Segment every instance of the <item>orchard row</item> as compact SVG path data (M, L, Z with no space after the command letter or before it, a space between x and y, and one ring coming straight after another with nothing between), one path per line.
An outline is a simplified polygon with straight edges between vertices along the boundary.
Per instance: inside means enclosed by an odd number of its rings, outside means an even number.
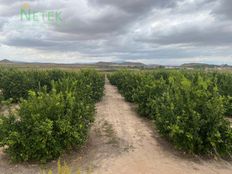
M18 111L15 113L11 113L7 116L0 116L0 146L4 147L6 153L10 156L13 161L36 161L45 162L58 157L65 151L74 148L78 148L86 141L90 124L94 121L95 103L100 100L103 95L104 85L104 76L96 71L92 70L85 70L75 73L71 73L60 71L24 71L4 69L0 71L0 87L2 96L2 100L8 100L11 102L17 102L20 106Z
M231 98L232 94L232 74L226 73L219 73L207 72L160 70L162 71L132 71L122 70L109 75L110 82L118 87L119 91L125 96L126 100L137 104L139 113L143 116L145 116L154 121L155 126L159 132L178 148L190 153L202 155L229 157L232 153L232 130L230 124L225 118L225 116L232 116L232 102Z

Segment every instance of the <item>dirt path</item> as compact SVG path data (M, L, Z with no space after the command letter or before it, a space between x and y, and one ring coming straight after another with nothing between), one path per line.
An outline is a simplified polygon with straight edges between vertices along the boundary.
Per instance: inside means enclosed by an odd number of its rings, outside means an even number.
M91 129L89 139L85 147L82 148L81 151L68 153L62 157L72 169L75 174L77 169L81 169L82 173L88 173L87 170L89 170L95 174L232 174L232 163L221 160L204 160L197 158L188 157L173 149L171 145L161 138L154 129L151 121L147 120L138 116L133 105L125 101L123 97L118 92L116 88L107 81L105 87L105 95L100 103L98 103L96 107L96 119ZM0 153L0 174L41 174L41 167L51 169L56 172L56 165L57 161L53 161L45 166L26 164L11 164L3 153Z

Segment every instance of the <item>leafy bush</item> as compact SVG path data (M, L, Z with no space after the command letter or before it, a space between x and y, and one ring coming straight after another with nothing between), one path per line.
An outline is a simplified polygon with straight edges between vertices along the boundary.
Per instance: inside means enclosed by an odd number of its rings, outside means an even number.
M224 104L225 112L225 116L230 117L232 117L232 96L224 96Z
M2 90L4 98L5 99L7 100L11 98L13 99L13 102L18 102L21 98L26 99L28 95L28 91L30 90L39 91L40 87L47 86L47 90L51 90L51 82L52 80L57 81L67 76L67 73L58 70L48 71L22 71L14 69L2 69L0 72L0 89Z
M104 75L98 73L94 70L82 70L79 74L79 78L78 76L79 82L79 87L84 89L89 88L89 93L88 93L92 100L95 102L99 101L102 98L104 90L105 79Z
M1 69L0 72L0 88L2 91L3 95L5 99L9 99L12 98L13 102L17 102L21 99L20 98L26 99L28 96L28 92L29 90L38 91L41 89L39 88L46 86L48 91L50 91L52 86L51 85L51 81L58 81L63 79L64 78L69 78L74 80L78 79L80 83L85 83L83 84L88 85L92 88L91 91L92 92L91 96L94 101L96 101L100 100L103 95L104 81L104 76L98 73L94 70L83 70L78 73L66 72L58 70L46 71L22 71L14 69Z
M218 91L216 78L211 74L208 75L201 72L192 72L192 74L186 72L174 71L163 71L143 72L119 71L109 76L111 83L117 85L122 94L126 96L130 95L131 99L135 97L139 100L134 100L138 105L138 111L142 114L153 120L160 133L166 137L178 148L196 154L219 155L224 157L232 155L232 130L228 121L224 120L225 104L225 99ZM141 79L139 85L133 82L138 80L136 79Z
M215 73L214 75L217 79L217 86L218 84L220 94L224 96L232 96L232 87L231 89L232 83L232 73Z
M162 96L155 99L156 107L155 122L159 131L165 136L169 138L178 148L197 154L218 154L222 156L229 156L232 151L232 131L228 122L223 117L224 111L223 102L223 98L218 94L217 87L211 86L210 82L203 81L200 76L198 79L198 83L193 85L190 81L184 78L180 81L175 82L174 77L170 77L168 81L167 85L163 86L165 89Z
M0 110L1 108L2 102L4 98L3 97L2 91L0 89Z
M217 78L217 82L219 89L219 91L222 96L224 96L225 100L224 99L225 105L225 114L226 116L230 116L231 118L232 114L232 74L230 73L218 73L216 74L215 75L216 80Z
M146 77L146 76L143 75L143 73L130 71L126 70L121 70L123 71L118 71L117 73L108 76L112 85L117 85L118 89L119 89L120 93L122 93L127 101L132 102L134 102L138 100L138 92L140 92L141 88L140 88L142 84Z
M92 86L95 85L100 86L99 90L103 90L104 80L101 75L95 72L95 76L100 81L94 82L92 76L85 76L80 72L64 79L51 83L51 90L49 90L45 87L38 92L30 91L27 99L20 102L20 108L17 115L11 115L8 117L3 117L0 121L0 145L5 148L6 153L10 156L13 161L30 161L28 160L44 162L59 157L62 152L68 149L81 146L86 141L89 128L91 123L95 119L93 118L94 112L94 103L96 98L92 96L94 87ZM102 92L97 90L98 94L102 94ZM99 95L97 99L101 99Z

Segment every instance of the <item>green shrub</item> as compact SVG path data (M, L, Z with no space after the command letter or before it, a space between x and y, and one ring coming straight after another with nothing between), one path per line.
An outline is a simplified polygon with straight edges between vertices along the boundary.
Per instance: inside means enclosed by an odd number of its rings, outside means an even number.
M46 86L48 91L50 91L52 86L51 85L51 81L58 81L64 78L69 78L73 80L77 80L87 86L87 85L91 87L91 98L95 101L99 101L103 95L104 81L104 75L99 74L94 70L83 70L78 73L66 72L58 70L46 71L23 71L15 69L0 69L0 88L2 91L4 98L7 100L11 98L13 99L13 102L18 102L20 98L27 99L29 90L38 91L41 89L39 88Z
M94 106L76 98L73 93L59 93L54 89L49 93L44 91L37 94L31 91L28 100L24 100L20 105L19 116L18 120L15 116L3 119L2 125L4 129L4 135L2 141L2 145L8 145L6 152L11 156L12 160L17 161L39 160L42 162L56 158L66 149L75 146L83 144L85 142L88 129L93 117Z
M224 102L225 116L230 117L232 117L232 96L224 96L224 98L223 102Z
M167 85L163 86L165 89L161 97L154 99L156 104L155 124L160 132L174 143L175 146L191 153L212 155L214 154L224 156L229 156L232 151L232 131L228 122L224 118L224 113L223 98L218 93L217 87L211 86L210 82L203 81L201 77L198 78L198 83L193 84L188 80L184 78L180 81L175 81L173 77L170 77Z
M1 90L0 91L0 110L1 108L2 102L4 98Z
M118 89L119 89L120 93L122 93L127 101L132 102L136 102L138 99L138 94L141 90L141 86L142 86L144 81L146 78L146 77L143 73L130 71L126 70L122 70L108 76L111 84L116 85L117 85Z
M214 75L217 79L217 86L218 84L220 94L224 96L232 96L232 87L231 89L232 83L232 73L215 73Z
M51 90L49 90L45 87L38 92L30 91L28 97L20 102L20 108L17 115L11 115L7 117L2 117L0 120L0 146L5 147L5 151L10 156L13 161L36 161L45 162L53 159L59 157L61 153L66 150L81 146L86 141L90 125L94 119L93 115L95 110L94 106L96 97L92 96L94 87L92 86L95 85L100 86L99 90L103 90L104 80L101 75L96 72L95 73L96 78L99 77L99 81L95 82L91 76L84 76L82 72L60 80L51 83ZM101 94L104 92L98 91L94 91Z
M93 101L95 102L99 101L102 97L104 93L104 90L105 78L103 74L98 73L94 70L88 69L89 70L84 70L80 71L78 79L79 79L78 83L80 88L85 88L83 89L89 88L89 90L88 94Z
M225 106L226 101L231 101L220 95L220 91L217 87L217 80L212 73L208 74L201 72L164 71L142 72L119 71L109 76L111 83L117 85L122 94L127 98L128 94L132 98L136 98L138 99L133 101L138 104L138 111L143 115L153 120L159 132L166 137L178 148L191 153L210 155L218 155L224 157L230 156L232 153L232 130L228 121L224 120ZM134 82L138 80L136 79L141 79L140 84Z
M232 74L230 73L217 73L216 75L215 73L216 80L217 78L217 82L219 89L219 91L222 96L224 96L225 100L224 99L225 105L224 103L225 107L225 114L226 116L230 116L231 118L232 114Z
M21 98L26 99L28 96L28 91L30 90L39 91L40 87L47 86L47 90L51 90L51 82L52 80L57 81L67 76L67 73L58 70L48 71L23 71L15 69L1 69L0 72L0 89L2 90L4 98L5 99L7 100L11 98L13 99L13 102L18 102Z

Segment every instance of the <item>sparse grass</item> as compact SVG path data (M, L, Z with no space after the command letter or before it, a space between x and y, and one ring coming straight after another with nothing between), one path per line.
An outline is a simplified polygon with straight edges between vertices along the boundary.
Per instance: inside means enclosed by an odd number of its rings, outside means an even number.
M63 164L62 164L60 160L58 160L57 165L57 174L71 174L72 172L72 170L70 166L69 167L65 161ZM42 171L41 174L55 174L51 169L47 171ZM88 167L87 174L91 174L92 173L92 169L90 168L89 169ZM75 173L76 174L82 174L82 173L79 168Z
M100 137L102 135L101 132L100 128L95 128L94 130L97 137Z
M116 136L114 131L112 125L106 121L105 121L103 125L104 133L105 131L106 135L109 139L109 142L108 140L107 144L111 144L117 146L119 145L119 143Z

